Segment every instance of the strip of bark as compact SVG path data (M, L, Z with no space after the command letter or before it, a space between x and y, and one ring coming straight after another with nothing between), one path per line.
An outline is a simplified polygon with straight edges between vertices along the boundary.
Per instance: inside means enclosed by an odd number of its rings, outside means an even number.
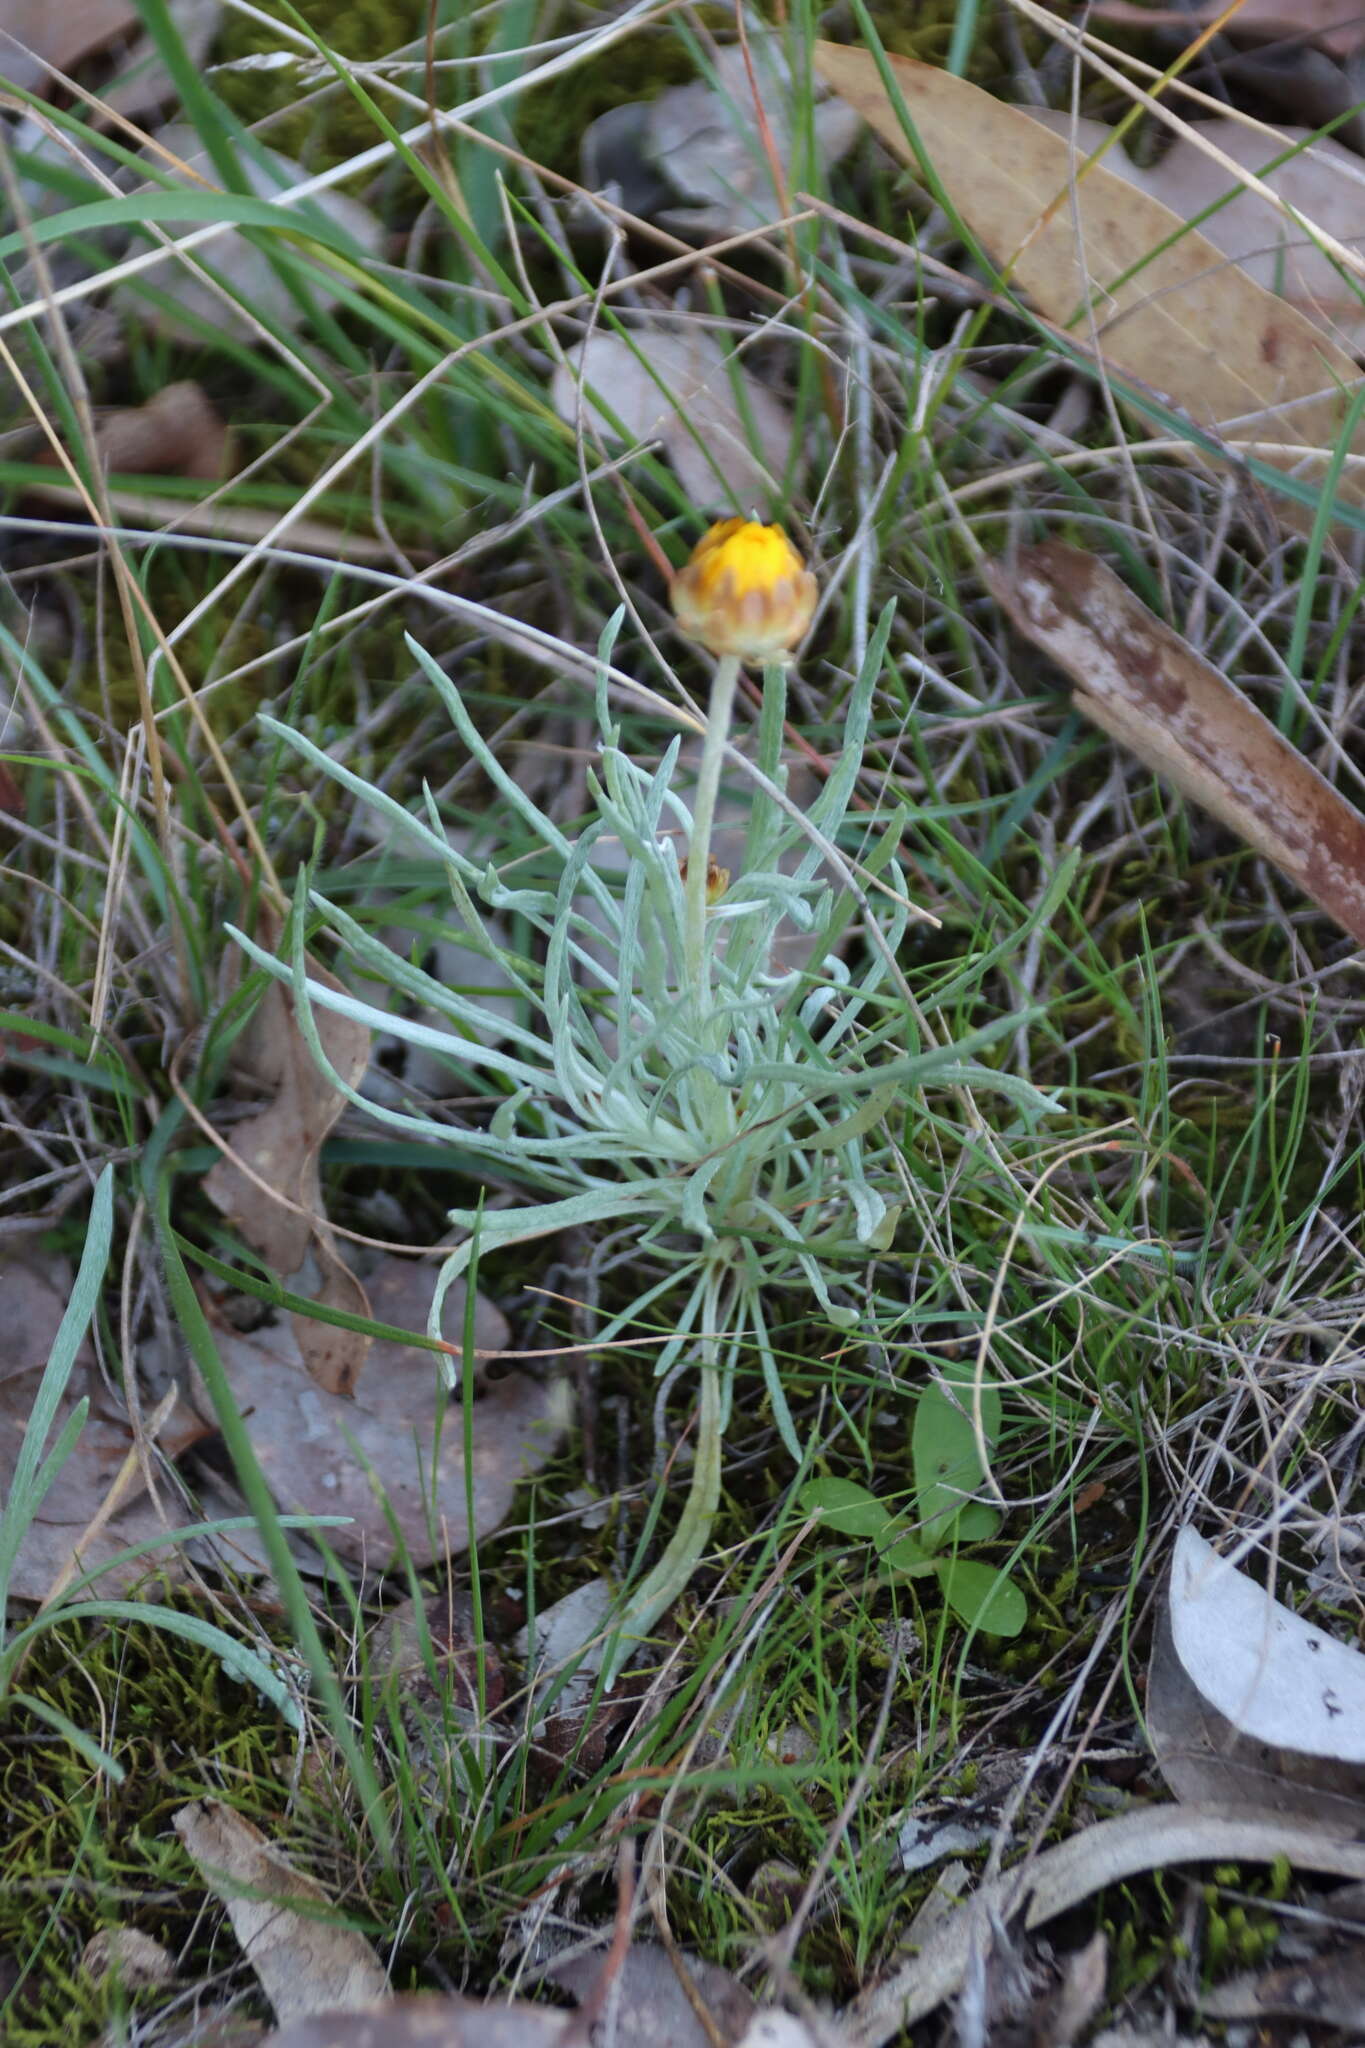
M1218 818L1270 861L1360 944L1365 944L1365 820L1226 678L1138 600L1112 571L1091 554L1056 542L1021 548L1009 563L992 563L985 573L990 590L1020 632L1071 675L1077 708L1185 795Z

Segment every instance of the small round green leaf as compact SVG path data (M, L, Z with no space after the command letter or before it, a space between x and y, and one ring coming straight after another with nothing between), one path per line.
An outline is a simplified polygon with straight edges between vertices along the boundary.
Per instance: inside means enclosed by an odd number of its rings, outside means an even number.
M925 1576L937 1569L934 1561L915 1537L902 1534L881 1551L879 1560L883 1567L904 1576Z
M988 1541L998 1532L1001 1518L997 1511L983 1503L969 1502L960 1512L951 1527L950 1533L953 1540L961 1544Z
M1009 1638L1018 1636L1027 1622L1027 1603L1020 1589L997 1568L967 1560L941 1562L937 1568L945 1601L964 1622L989 1634Z
M812 1480L803 1487L798 1497L799 1505L806 1514L820 1512L825 1527L836 1533L875 1541L884 1534L891 1517L887 1509L865 1488L852 1481L831 1477Z

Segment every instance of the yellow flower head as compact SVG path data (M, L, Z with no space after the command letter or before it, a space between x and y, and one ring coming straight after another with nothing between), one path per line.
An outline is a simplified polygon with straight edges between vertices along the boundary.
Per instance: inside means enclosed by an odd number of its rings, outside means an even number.
M816 602L816 581L781 527L731 517L711 526L671 584L671 604L683 631L714 654L758 662L779 660L799 643L810 625Z

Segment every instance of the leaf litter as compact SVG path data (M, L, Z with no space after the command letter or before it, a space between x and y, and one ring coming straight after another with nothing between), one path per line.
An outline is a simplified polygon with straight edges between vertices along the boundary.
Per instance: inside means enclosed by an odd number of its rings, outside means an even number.
M1221 1556L1190 1526L1176 1536L1167 1600L1153 1653L1147 1707L1149 1729L1159 1767L1176 1798L1189 1802L1242 1801L1272 1811L1338 1817L1347 1827L1365 1825L1365 1655L1314 1626Z
M228 1151L205 1176L203 1190L282 1280L300 1272L311 1250L325 1275L317 1299L324 1305L364 1316L370 1313L365 1291L341 1256L325 1216L320 1179L321 1146L346 1107L347 1097L317 1065L295 1019L291 1000L279 983L270 983L252 1017L239 1050L237 1067L274 1093L268 1105L231 1130ZM307 1367L327 1393L346 1393L354 1387L370 1348L367 1335L295 1314L292 1333ZM321 1007L314 1013L319 1039L330 1064L346 1087L357 1088L370 1061L370 1039L367 1027ZM315 965L310 971L328 987L341 990L335 978Z
M610 440L619 440L622 430L635 444L660 439L686 493L699 508L727 508L769 502L779 493L791 446L792 420L786 408L750 371L738 351L727 351L703 326L678 318L652 321L633 344L616 333L596 333L569 349L553 375L552 398L560 418L577 427L581 421Z
M0 7L0 74L10 83L34 94L48 88L53 71L69 74L89 59L134 35L142 24L133 0L80 0L80 4L60 5L51 0L4 0Z
M74 1447L47 1490L21 1542L9 1582L10 1597L40 1605L79 1573L95 1574L93 1591L108 1598L158 1574L180 1577L184 1568L173 1550L160 1544L167 1518L146 1492L145 1469L132 1421L101 1379L88 1336L81 1346L47 1441L49 1450L83 1398L91 1408ZM72 1276L67 1260L31 1248L0 1263L0 1285L6 1305L4 1332L0 1337L0 1495L7 1496L30 1421L33 1399L70 1295ZM172 1459L212 1432L188 1403L171 1392L157 1435L157 1450ZM122 1551L147 1543L159 1544L151 1554L109 1565ZM153 1455L149 1436L143 1440L149 1457Z
M1093 19L1127 27L1166 27L1192 34L1226 16L1221 25L1224 31L1240 38L1272 40L1290 38L1312 42L1332 56L1344 59L1354 56L1365 44L1365 17L1352 0L1243 0L1234 12L1229 12L1228 0L1200 0L1186 8L1144 4L1146 0L1094 0L1090 10Z
M1250 173L1297 214L1342 245L1359 252L1365 244L1365 166L1355 152L1307 127L1249 128L1234 120L1189 121L1153 165L1136 165L1106 123L1047 109L1027 109L1029 116L1066 141L1083 160L1103 147L1103 166L1189 222L1202 214L1197 232L1238 265L1241 271L1349 348L1358 349L1365 338L1365 311L1359 282L1324 253L1310 233L1285 216L1280 207L1239 181L1237 169Z
M1048 321L1085 349L1092 345L1085 309L1093 312L1096 344L1108 369L1172 401L1235 455L1251 455L1307 478L1321 475L1339 443L1360 374L1354 359L1292 305L1225 260L1223 252L1163 203L1098 163L1080 176L1072 147L1023 110L931 65L889 55L886 60L940 185L970 231ZM816 68L901 160L920 167L870 51L816 43ZM1348 463L1339 485L1344 495L1360 501L1362 481ZM969 152L960 147L964 132L973 138Z
M371 1944L358 1932L330 1916L330 1903L322 1887L303 1873L247 1819L218 1800L199 1800L175 1811L172 1826L206 1882L224 1903L234 1932L278 2019L283 2023L321 2013L369 2006L388 1995L387 1975Z
M150 303L134 282L114 286L112 302L131 321L151 326L157 333L198 346L203 326L244 341L258 336L258 319L292 332L307 320L307 299L320 309L331 308L339 297L337 275L329 266L332 260L306 260L296 249L289 260L307 280L303 304L283 278L267 253L238 231L222 232L193 264L170 255L151 275L161 304ZM215 169L192 127L174 122L160 130L144 156L157 167L158 184L138 187L141 193L183 186L199 191L216 186ZM355 246L358 257L378 257L384 232L373 210L348 195L328 190L298 207L281 207L281 220L306 234L311 213ZM238 158L248 192L277 207L289 189L307 182L308 174L301 164L259 143Z
M349 1525L328 1530L327 1542L338 1554L370 1571L383 1571L406 1555L418 1566L458 1553L502 1525L518 1486L554 1454L568 1424L572 1396L565 1381L513 1370L486 1380L473 1402L472 1526L467 1511L464 1433L460 1401L445 1394L433 1350L377 1338L351 1397L329 1392L311 1374L297 1340L296 1317L242 1333L220 1318L216 1339L222 1363L263 1471L282 1512L349 1516ZM396 1327L424 1333L437 1275L433 1265L388 1255L366 1277L374 1319ZM500 1311L480 1295L475 1306L475 1347L489 1354L505 1350L509 1329ZM459 1282L447 1294L443 1313L446 1339L457 1352L464 1318L465 1287ZM211 1413L207 1395L196 1387L195 1398Z

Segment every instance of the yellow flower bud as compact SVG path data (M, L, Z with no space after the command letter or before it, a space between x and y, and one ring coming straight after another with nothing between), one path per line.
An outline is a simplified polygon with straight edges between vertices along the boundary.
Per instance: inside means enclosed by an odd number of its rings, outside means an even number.
M730 870L720 866L713 855L708 855L706 868L705 895L707 904L714 906L726 892L731 880ZM680 864L680 878L685 885L689 870L689 859L685 855Z
M674 577L670 593L673 610L683 631L714 654L758 662L779 660L799 643L811 623L817 596L816 580L780 526L733 518L715 523L696 546L687 564Z

